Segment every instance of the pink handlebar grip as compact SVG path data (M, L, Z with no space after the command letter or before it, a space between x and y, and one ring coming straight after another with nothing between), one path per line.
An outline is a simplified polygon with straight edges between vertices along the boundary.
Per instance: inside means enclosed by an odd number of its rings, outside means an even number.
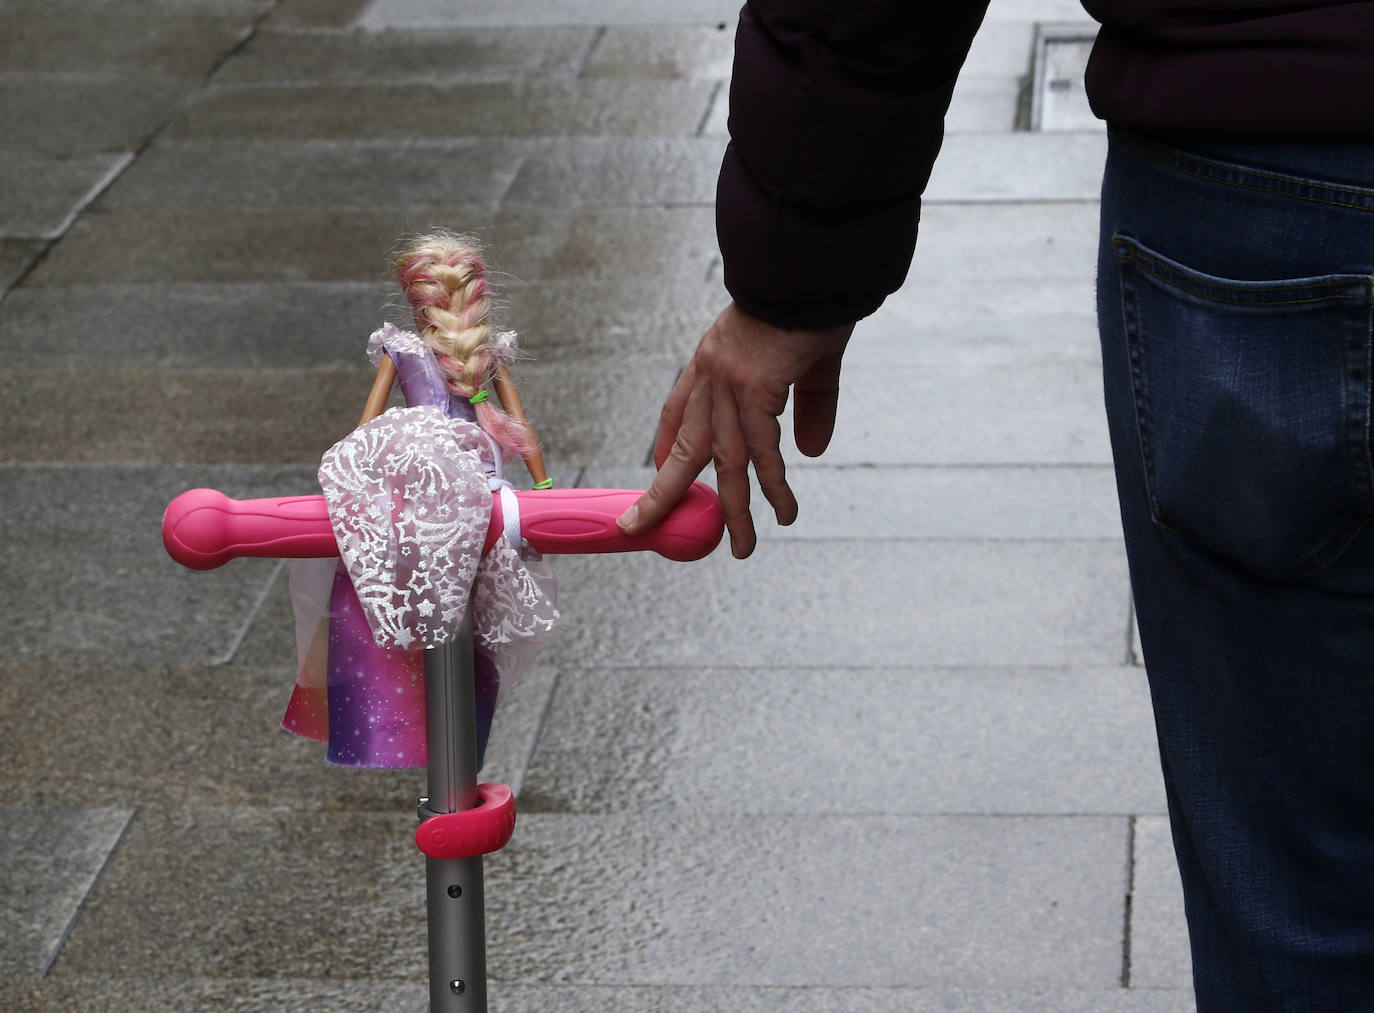
M164 515L162 527L164 544L171 558L185 567L200 570L215 569L235 557L316 558L339 554L323 495L237 501L215 490L200 488L181 494L170 503Z
M550 554L599 553L650 550L675 561L694 561L712 553L722 537L724 524L722 507L715 490L697 481L663 521L645 534L632 538L623 535L616 523L617 518L642 495L642 491L568 488L519 494L521 536L540 552Z
M162 526L164 545L173 560L191 569L209 570L237 557L314 558L339 554L323 495L237 500L211 489L193 489L172 500L165 513ZM703 483L695 483L684 498L657 527L637 538L627 538L616 525L616 518L643 493L632 490L560 489L517 493L522 537L539 552L552 554L620 552L649 549L678 562L700 559L715 549L723 534L723 512L716 493ZM483 551L489 550L503 528L499 496L493 496L493 516Z

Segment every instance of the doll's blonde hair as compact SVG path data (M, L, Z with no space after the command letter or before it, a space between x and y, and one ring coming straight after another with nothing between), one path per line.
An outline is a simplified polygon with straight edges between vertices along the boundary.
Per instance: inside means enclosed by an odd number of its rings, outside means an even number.
M490 380L495 366L491 349L490 298L486 265L473 239L440 231L422 235L406 246L397 259L396 274L412 308L419 335L438 361L450 390L461 397L473 398ZM510 416L488 399L474 406L478 423L510 454L525 457L538 448L529 426Z

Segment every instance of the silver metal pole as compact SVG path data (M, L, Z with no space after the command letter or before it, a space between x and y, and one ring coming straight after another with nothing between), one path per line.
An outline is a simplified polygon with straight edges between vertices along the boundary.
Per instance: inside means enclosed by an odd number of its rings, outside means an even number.
M487 1013L487 1000L482 857L456 859L426 859L426 871L431 1013ZM457 638L443 646L425 651L429 797L420 801L420 815L463 811L477 805L477 779L474 670L471 609Z

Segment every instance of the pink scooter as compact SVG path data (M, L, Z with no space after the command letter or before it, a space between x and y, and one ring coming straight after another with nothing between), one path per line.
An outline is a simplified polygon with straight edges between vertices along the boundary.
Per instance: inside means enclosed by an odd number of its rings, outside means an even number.
M477 784L475 698L470 612L459 636L442 647L425 651L428 796L419 799L416 844L426 858L430 996L430 1013L487 1013L482 856L504 848L515 827L513 790L501 783ZM698 482L657 528L638 538L624 537L614 521L642 493L633 490L559 489L516 493L521 538L538 552L549 554L596 553L650 550L677 561L698 560L713 551L723 535L723 512L715 491ZM176 497L167 508L162 525L164 545L174 561L195 570L213 569L236 557L313 558L339 555L323 495L238 501L210 489L195 489ZM482 552L490 550L505 527L500 495L493 495L492 518Z

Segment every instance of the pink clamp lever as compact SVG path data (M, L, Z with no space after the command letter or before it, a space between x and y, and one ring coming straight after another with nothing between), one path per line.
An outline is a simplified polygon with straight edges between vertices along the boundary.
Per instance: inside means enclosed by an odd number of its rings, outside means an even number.
M496 852L504 847L512 836L516 818L516 807L512 789L502 783L484 783L477 786L478 801L475 807L457 812L428 815L417 828L415 836L417 848L429 858L438 859L471 858Z
M550 554L597 553L651 550L669 559L685 562L702 558L714 550L723 534L723 510L714 490L698 481L657 527L633 539L624 535L615 523L618 516L643 494L637 490L563 489L517 492L522 537L537 551ZM236 500L212 489L193 489L175 498L165 511L162 527L164 544L170 556L181 565L198 570L214 569L237 557L310 558L336 556L338 551L323 495ZM493 515L483 550L489 550L504 528L499 496L493 496Z

